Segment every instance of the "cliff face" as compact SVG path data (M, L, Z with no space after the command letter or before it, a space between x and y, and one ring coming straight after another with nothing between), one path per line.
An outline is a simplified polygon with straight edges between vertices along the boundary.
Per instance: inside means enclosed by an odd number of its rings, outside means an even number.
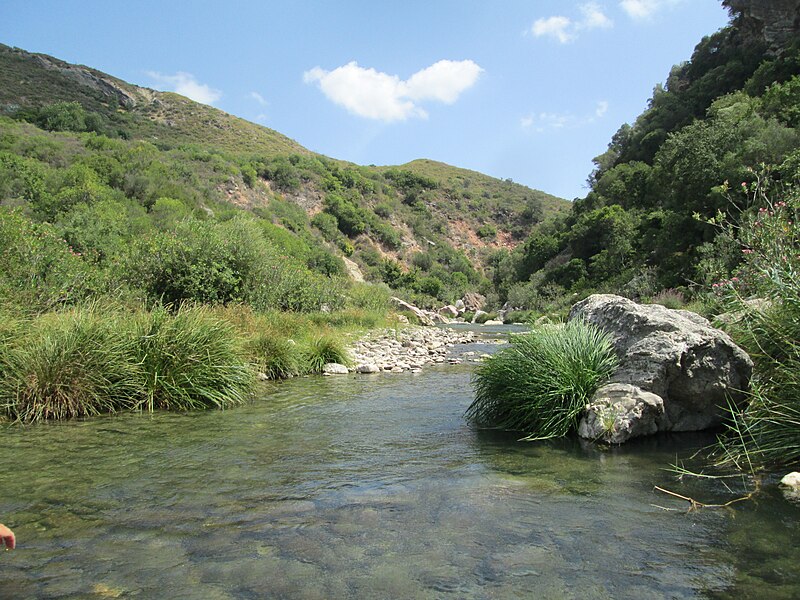
M800 0L723 0L723 5L727 7L737 19L740 30L745 33L766 42L772 52L778 53L796 39L800 31Z

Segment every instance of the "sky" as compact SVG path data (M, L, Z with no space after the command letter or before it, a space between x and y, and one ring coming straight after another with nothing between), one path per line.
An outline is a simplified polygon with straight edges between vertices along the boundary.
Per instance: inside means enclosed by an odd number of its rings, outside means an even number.
M0 43L90 66L134 84L176 92L281 132L313 151L364 165L397 165L419 158L433 159L517 182L569 199L584 197L593 158L605 151L613 133L624 123L632 123L644 109L655 85L665 81L672 65L689 59L696 43L725 25L729 17L718 0L415 0L395 1L145 0L0 0Z

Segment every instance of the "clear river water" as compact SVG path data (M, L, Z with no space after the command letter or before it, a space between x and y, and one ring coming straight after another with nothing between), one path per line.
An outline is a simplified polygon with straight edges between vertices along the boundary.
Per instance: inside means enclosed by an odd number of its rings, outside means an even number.
M304 378L267 386L250 405L222 412L136 414L74 422L3 428L0 449L0 520L15 528L20 548L0 554L0 598L166 598L170 599L329 598L800 598L800 505L787 500L777 485L779 473L765 477L756 499L724 509L687 512L687 503L655 491L654 484L711 503L737 497L717 480L678 480L667 468L714 438L688 434L653 438L608 450L570 439L543 443L519 442L514 434L477 431L462 419L471 398L470 365L428 367L420 374ZM460 350L483 352L492 347L475 343Z

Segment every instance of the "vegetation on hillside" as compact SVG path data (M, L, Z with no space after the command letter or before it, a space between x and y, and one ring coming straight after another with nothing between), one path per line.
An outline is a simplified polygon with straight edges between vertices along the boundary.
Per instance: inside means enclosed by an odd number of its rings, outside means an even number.
M700 41L690 61L674 66L665 84L656 86L647 108L632 125L623 125L610 141L607 151L595 159L596 168L589 177L590 191L585 199L576 201L567 217L538 229L512 252L499 251L492 259L496 301L520 308L559 310L564 304L559 299L579 297L593 291L614 291L633 298L647 300L666 290L676 290L686 297L696 297L735 270L741 259L719 238L717 229L709 222L719 211L735 217L764 207L746 191L756 182L758 172L765 170L785 187L800 186L800 122L796 113L800 98L800 44L769 51L763 39L742 29L739 16L727 27Z

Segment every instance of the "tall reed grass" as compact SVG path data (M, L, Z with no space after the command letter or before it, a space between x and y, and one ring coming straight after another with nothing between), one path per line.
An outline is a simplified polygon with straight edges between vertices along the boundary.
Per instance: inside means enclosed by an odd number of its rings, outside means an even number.
M94 308L88 307L48 315L33 322L27 335L4 353L0 385L0 407L7 417L23 422L97 415L130 408L135 404L140 392L139 368L132 356L133 340L123 332L118 319L101 317Z
M609 337L596 328L579 320L573 320L562 326L546 325L537 328L526 334L513 337L510 346L500 351L477 368L473 376L475 399L466 412L466 417L478 426L525 432L530 440L551 438L565 435L577 428L577 422L585 404L600 384L611 376L618 363Z
M162 307L143 314L134 328L135 333L134 358L140 366L142 397L136 408L189 410L213 407L223 408L244 402L253 383L253 371L244 358L233 328L229 323L217 318L206 307L181 307L174 315Z

